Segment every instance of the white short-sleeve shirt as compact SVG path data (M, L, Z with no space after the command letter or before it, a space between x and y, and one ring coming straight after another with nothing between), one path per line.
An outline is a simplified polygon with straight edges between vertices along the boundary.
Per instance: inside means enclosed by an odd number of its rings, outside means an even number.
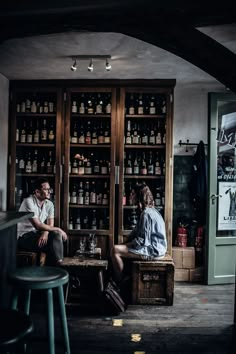
M32 212L35 214L31 217L33 218L37 218L43 223L48 219L50 218L54 218L54 205L51 200L46 199L41 208L40 206L36 197L36 196L32 195L27 198L24 199L19 209L19 211L28 212ZM33 226L29 220L25 220L23 221L18 223L17 228L17 238L21 237L23 234L34 231L37 232L37 231L34 226Z

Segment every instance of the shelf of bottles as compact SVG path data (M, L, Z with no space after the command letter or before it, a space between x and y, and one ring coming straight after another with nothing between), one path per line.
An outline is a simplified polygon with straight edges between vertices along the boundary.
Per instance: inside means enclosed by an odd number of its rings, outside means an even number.
M54 178L55 174L55 157L56 151L55 147L56 135L56 119L57 97L56 93L33 93L22 92L17 94L15 111L16 123L16 128L15 141L16 145L15 166L16 177L15 186L15 207L18 209L23 198L32 193L32 186L35 179L41 177L48 177L53 191L55 182ZM54 191L51 196L54 201Z
M111 92L77 92L71 94L70 134L70 147L69 176L69 194L68 198L69 210L68 228L69 232L79 234L94 233L103 235L108 233L110 227L109 222L110 195L111 151L111 106L112 96Z
M137 224L137 209L133 203L133 192L135 184L145 182L150 188L153 194L155 206L164 217L165 203L165 164L166 158L165 154L166 138L166 95L157 93L126 92L125 99L124 134L124 161L123 172L124 176L123 187L123 235L127 235Z

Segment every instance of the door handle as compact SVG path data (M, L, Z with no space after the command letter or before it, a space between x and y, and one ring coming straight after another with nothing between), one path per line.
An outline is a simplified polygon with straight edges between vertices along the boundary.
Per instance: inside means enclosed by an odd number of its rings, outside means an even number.
M216 198L220 198L223 196L221 195L213 194L210 196L212 203L213 206L215 203Z

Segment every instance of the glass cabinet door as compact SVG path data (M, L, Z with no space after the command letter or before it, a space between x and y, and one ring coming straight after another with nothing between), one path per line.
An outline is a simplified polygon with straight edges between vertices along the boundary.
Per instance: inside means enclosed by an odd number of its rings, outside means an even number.
M207 282L213 284L234 282L236 257L236 156L235 152L236 140L236 96L227 94L210 94L210 110L209 133L210 137L209 142L209 207L208 230L209 237L208 240L208 269Z

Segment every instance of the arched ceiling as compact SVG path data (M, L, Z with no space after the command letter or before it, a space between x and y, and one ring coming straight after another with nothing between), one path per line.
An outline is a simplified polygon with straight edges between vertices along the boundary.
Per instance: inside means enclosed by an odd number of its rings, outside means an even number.
M96 31L99 41L96 50L100 48L105 52L112 49L112 43L114 36L119 38L119 47L124 46L122 53L116 53L116 58L119 65L119 56L125 56L125 49L129 52L128 59L132 59L132 54L142 55L148 66L156 65L154 57L158 55L164 55L167 51L181 58L199 68L236 93L236 52L216 41L213 34L204 29L217 27L228 24L236 24L235 1L227 0L221 2L206 0L191 1L187 0L170 0L165 2L156 0L118 0L106 0L102 1L96 0L76 1L69 0L59 1L47 0L49 1L32 2L21 0L0 5L0 72L10 78L18 78L13 68L14 63L9 63L9 58L15 55L14 48L24 51L24 46L31 38L35 37L40 50L40 42L44 37L46 46L51 39L61 40L62 52L58 51L58 58L63 51L65 56L81 53L75 53L76 48L72 48L71 44L74 38L78 48L84 36L86 42L86 36L91 37ZM149 49L145 46L136 53L132 47L138 41L130 42L130 36L152 45ZM106 41L109 36L109 45L103 44L102 33L106 33ZM35 57L37 67L45 65L45 61L40 64ZM44 46L44 55L51 55L49 46L47 54ZM52 64L48 60L48 70L52 70ZM53 44L51 50L55 52L57 43ZM154 46L163 49L156 52ZM165 60L170 64L169 58L165 55ZM127 40L128 46L124 45L123 40ZM149 73L140 75L148 78ZM27 44L25 50L25 56L27 56ZM201 32L197 28L201 26ZM17 55L14 62L17 63ZM167 71L172 69L168 66ZM151 58L147 57L149 52ZM165 68L161 67L159 72ZM39 78L36 73L35 78Z

